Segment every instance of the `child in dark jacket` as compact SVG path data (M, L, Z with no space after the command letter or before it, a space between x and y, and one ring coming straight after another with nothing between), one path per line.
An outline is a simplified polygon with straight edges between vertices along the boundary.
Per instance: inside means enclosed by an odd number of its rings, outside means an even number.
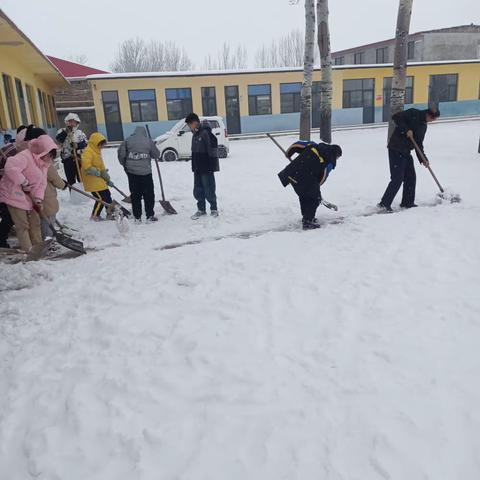
M336 165L336 161L343 154L339 145L329 145L322 143L318 144L314 142L306 141L298 141L289 147L286 153L288 158L291 159L293 155L298 154L285 169L281 171L278 175L285 188L290 183L299 197L302 219L303 228L306 230L319 228L315 215L322 198L320 188Z

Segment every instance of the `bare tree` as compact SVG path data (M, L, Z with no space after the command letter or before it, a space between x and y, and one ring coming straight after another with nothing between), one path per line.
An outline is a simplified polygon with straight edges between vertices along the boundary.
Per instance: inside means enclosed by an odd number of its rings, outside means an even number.
M73 54L75 55L70 55L68 58L69 61L83 65L86 65L88 61L88 57L84 54Z
M301 93L300 126L300 139L306 140L310 140L311 134L312 93L312 80L314 64L315 44L316 21L315 8L315 0L305 0L305 26L304 71L304 76Z
M147 48L143 39L136 37L124 41L120 45L113 61L110 67L113 72L141 72L147 70Z
M228 43L224 43L221 50L214 56L210 54L205 58L204 67L207 70L237 70L246 68L248 64L248 57L246 48L240 45L233 49Z
M399 0L399 6L397 18L393 73L392 86L390 102L390 111L392 116L400 111L404 110L406 84L407 62L407 48L413 0ZM394 121L390 118L388 133L388 139L390 139L395 127Z
M146 70L154 72L167 71L183 71L193 69L193 64L186 53L185 49L181 49L173 42L164 42L152 40L146 47Z
M305 39L301 30L296 29L276 40L272 40L269 44L262 45L257 51L255 57L255 67L260 68L296 67L304 66L304 55ZM314 51L314 63L318 63L319 58L318 51ZM292 5L296 3L291 2Z
M154 40L147 44L143 39L137 37L125 41L120 44L115 58L111 66L112 71L117 72L172 71L190 70L193 69L193 64L186 53L185 49L181 49L173 42L163 42Z
M329 21L329 17L328 0L317 0L318 41L320 53L321 72L320 93L320 139L327 143L331 143L331 124L332 102L332 66L330 46Z

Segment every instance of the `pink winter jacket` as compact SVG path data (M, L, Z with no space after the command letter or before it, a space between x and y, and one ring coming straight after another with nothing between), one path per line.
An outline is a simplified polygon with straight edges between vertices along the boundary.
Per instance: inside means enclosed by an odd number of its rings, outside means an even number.
M5 164L4 175L0 181L0 201L8 205L28 211L33 209L33 203L30 197L38 198L43 200L47 183L47 171L53 160L44 161L40 158L47 154L52 150L57 149L55 142L47 135L43 135L29 142L28 150L25 150L14 156L9 158ZM22 187L26 180L31 187L30 193L24 193Z

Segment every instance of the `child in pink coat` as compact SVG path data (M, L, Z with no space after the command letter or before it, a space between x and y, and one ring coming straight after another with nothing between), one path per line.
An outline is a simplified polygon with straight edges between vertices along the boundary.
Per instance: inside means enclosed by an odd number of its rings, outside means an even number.
M27 149L8 159L5 166L4 175L0 181L0 201L6 204L14 222L17 236L22 250L29 252L33 245L42 243L40 224L40 219L37 211L41 211L47 182L47 171L57 154L57 144L47 135L42 135L36 139L30 141Z

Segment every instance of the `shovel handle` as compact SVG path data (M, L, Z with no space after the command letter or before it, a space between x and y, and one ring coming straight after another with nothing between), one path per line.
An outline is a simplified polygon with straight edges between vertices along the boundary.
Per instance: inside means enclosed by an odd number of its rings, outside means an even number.
M435 174L428 163L428 161L425 155L418 145L414 138L410 138L410 139L414 146L417 153L425 164L426 164L426 167L432 176L438 187L441 193L444 193L444 189L437 178Z
M269 133L266 133L267 137L271 139L278 148L282 151L285 156L285 157L289 159L289 161L293 161L287 156L287 152L286 151L274 137Z
M160 169L158 162L158 159L155 158L154 161L155 160L156 167L159 179L160 187L161 189L162 201L165 201L165 195L164 191L163 182ZM151 134L150 132L149 125L147 124L145 125L148 135L149 139L152 140Z
M128 196L117 187L114 185L113 184L113 188L124 197L125 200L127 197Z

